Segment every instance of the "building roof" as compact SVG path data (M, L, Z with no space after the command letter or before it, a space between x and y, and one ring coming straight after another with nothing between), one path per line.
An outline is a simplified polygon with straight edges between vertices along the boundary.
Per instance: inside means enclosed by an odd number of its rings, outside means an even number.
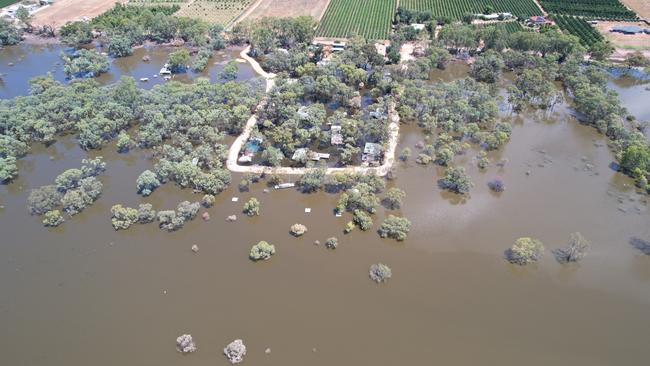
M366 143L364 147L364 154L377 156L377 155L381 154L382 150L383 150L381 145L376 143Z
M629 25L627 26L617 26L612 28L611 30L615 32L627 33L634 34L644 32L644 29L638 26L634 25Z

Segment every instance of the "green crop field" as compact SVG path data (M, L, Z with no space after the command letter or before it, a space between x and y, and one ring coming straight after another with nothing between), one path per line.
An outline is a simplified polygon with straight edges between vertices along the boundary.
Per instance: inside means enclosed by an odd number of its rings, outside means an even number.
M628 19L636 19L637 15L632 11L625 7L622 3L617 0L539 0L545 10L551 13L567 15L582 16L603 19L621 20Z
M0 0L0 8L5 7L11 5L20 1L21 0Z
M317 30L317 36L326 37L346 38L354 34L360 35L368 39L388 39L391 28L391 24L396 8L396 0L332 0L329 5Z
M583 45L590 46L595 43L603 40L602 35L586 21L582 18L569 16L554 15L554 19L559 27L565 32L578 37Z
M542 15L542 12L533 0L401 0L399 6L409 10L422 11L431 11L434 17L445 16L460 20L464 14L469 13L475 14L482 13L489 7L494 12L509 12L516 16L524 18L534 15Z

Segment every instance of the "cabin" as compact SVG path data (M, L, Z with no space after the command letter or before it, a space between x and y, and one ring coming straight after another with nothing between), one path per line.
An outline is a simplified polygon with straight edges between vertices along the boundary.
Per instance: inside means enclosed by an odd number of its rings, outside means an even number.
M318 161L322 159L330 159L330 153L320 153L312 151L307 148L298 148L294 153L291 160L298 161L303 161L309 160Z
M417 31L421 31L425 29L425 24L418 23L415 23L411 24L411 27Z
M381 158L383 150L382 145L375 143L366 143L363 152L362 157L362 161L364 165L375 166L379 165Z
M532 16L528 18L528 23L539 26L544 25L551 25L554 23L543 16Z
M626 26L618 26L611 28L611 32L621 33L627 35L633 35L637 34L644 33L644 29L638 26L634 25L630 25Z
M333 42L331 46L332 48L332 52L340 52L345 50L346 44L345 42L336 41L334 42Z

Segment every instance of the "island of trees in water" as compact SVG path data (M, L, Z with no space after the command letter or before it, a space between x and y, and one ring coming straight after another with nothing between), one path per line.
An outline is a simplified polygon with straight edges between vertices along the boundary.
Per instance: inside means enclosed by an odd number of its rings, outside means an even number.
M313 45L314 23L310 18L273 18L239 23L230 31L195 20L170 17L171 11L163 7L137 8L118 6L88 23L70 23L59 34L64 42L78 47L93 40L97 32L114 57L129 55L131 47L147 41L165 43L180 39L196 53L194 63L199 70L214 50L230 44L251 44L250 53L266 71L278 74L276 85L265 97L260 84L229 81L213 85L203 78L191 85L172 82L146 90L138 89L133 78L124 78L110 86L100 86L92 80L80 79L63 85L46 76L31 80L29 95L0 101L0 180L8 183L18 174L17 161L35 143L51 144L60 136L73 133L83 149L99 149L115 138L122 153L134 148L151 149L157 164L138 178L137 191L146 196L168 181L203 193L207 203L230 183L230 173L223 167L228 148L221 142L225 134L239 135L246 121L256 112L259 122L251 135L262 164L279 167L292 158L293 163L315 168L299 180L301 191L312 192L324 187L336 187L341 195L336 211L352 213L353 219L344 228L348 232L355 227L367 230L385 187L375 177L359 175L326 175L322 167L300 151L322 150L333 153L338 165L358 164L369 146L378 146L379 156L387 140L388 105L394 103L403 123L416 123L427 137L414 158L421 165L436 164L447 168L437 185L458 194L468 194L473 185L463 167L455 165L456 157L478 149L477 164L483 169L491 164L485 152L501 148L511 137L512 125L498 117L499 90L505 70L516 76L507 87L507 104L515 114L524 108L551 109L565 97L571 98L582 121L595 127L609 138L622 172L633 177L640 189L649 190L650 149L635 120L621 106L616 95L607 89L603 63L583 61L586 50L577 38L551 30L544 32L509 32L499 27L475 27L456 23L444 25L434 40L426 29L418 31L405 24L397 24L386 57L381 56L373 43L357 37L349 41L344 51L327 57L322 47ZM428 79L432 69L445 69L452 58L465 55L474 58L468 77L448 83L433 83ZM183 226L181 221L193 218L196 204L188 202L174 211L158 211L156 216L162 228L173 229ZM118 206L111 210L116 228L127 228L131 223L151 221L151 208L132 209ZM403 240L411 225L402 218L389 216L379 229L379 235ZM422 56L400 63L399 46L408 40L426 43ZM95 57L80 50L80 56L69 56L69 75L81 72L81 65L100 66L96 72L104 70L103 61L75 61ZM190 52L183 48L169 57L172 70L189 63ZM389 208L399 207L403 193L388 190L383 200ZM505 182L494 180L489 188L503 192ZM259 206L248 202L245 213L259 214ZM46 211L48 223L59 223L58 215ZM400 160L411 159L411 150L402 151ZM260 178L249 176L243 180L243 187ZM268 176L268 182L280 182L280 177ZM556 81L563 85L564 92L555 86Z

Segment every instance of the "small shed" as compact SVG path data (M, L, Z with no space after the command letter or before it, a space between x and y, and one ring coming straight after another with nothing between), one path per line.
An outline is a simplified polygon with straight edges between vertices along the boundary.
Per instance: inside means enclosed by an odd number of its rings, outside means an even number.
M364 150L362 156L362 162L368 165L378 165L382 155L383 149L381 145L376 143L365 143Z
M644 31L644 29L638 26L634 25L630 25L626 26L617 26L612 28L610 32L615 32L624 34L628 35L632 35L645 32Z

